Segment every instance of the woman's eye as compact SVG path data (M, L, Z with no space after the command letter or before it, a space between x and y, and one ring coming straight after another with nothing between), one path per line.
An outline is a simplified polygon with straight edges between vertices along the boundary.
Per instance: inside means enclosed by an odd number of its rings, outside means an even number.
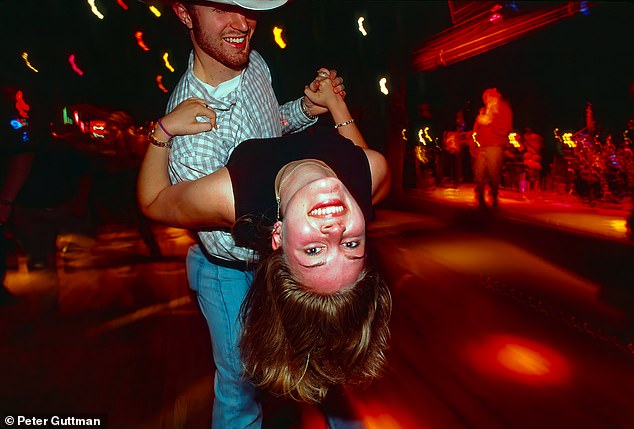
M305 249L305 253L308 255L313 256L319 254L322 250L322 248L320 247L313 247L311 248Z
M351 242L347 242L343 243L343 246L349 249L353 249L358 247L360 244L360 242L358 241L349 241Z

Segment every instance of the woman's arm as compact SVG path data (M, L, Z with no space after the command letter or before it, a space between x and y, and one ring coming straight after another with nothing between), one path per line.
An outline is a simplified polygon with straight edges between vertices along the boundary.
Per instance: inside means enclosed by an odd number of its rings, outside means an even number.
M227 170L223 168L209 175L194 181L187 181L172 185L169 179L168 168L169 141L172 135L187 135L211 130L215 125L215 113L200 99L192 98L181 103L175 109L160 120L155 127L153 133L155 139L148 148L139 173L137 192L139 207L144 214L151 219L178 227L191 228L215 226L229 226L233 224L234 212L234 204L230 178ZM210 122L198 122L197 117L208 117Z
M340 94L335 94L332 84L329 78L326 78L320 81L320 83L318 91L312 91L307 85L304 92L307 98L311 99L316 104L324 105L329 109L336 127L339 134L351 140L356 145L365 149L369 147L352 117L345 101Z
M363 148L370 165L372 181L372 203L375 204L382 200L389 194L391 183L391 178L389 168L386 159L381 153L369 148L364 138L352 117L345 101L340 95L334 93L331 82L326 78L320 82L319 89L315 92L306 86L305 92L306 96L314 98L316 102L326 105L332 115L336 127L339 134L351 140L354 144Z
M389 168L386 159L381 153L371 149L363 149L368 159L371 171L372 185L372 204L374 205L384 199L389 194L391 186L391 177Z

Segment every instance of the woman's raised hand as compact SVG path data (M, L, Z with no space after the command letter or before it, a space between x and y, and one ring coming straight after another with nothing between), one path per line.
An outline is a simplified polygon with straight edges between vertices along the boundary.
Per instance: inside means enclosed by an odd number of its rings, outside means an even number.
M189 98L178 105L169 113L160 119L162 127L157 127L156 133L162 132L168 139L172 135L186 135L195 134L208 131L216 127L216 113L203 99L197 98ZM206 118L209 120L199 121L198 117Z

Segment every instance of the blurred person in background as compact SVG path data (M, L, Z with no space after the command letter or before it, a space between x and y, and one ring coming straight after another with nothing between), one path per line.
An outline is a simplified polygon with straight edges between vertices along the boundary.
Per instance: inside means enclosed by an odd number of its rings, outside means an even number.
M481 96L484 104L475 120L472 148L472 155L474 156L473 169L475 184L475 198L479 206L483 208L487 206L485 196L485 187L488 182L491 206L498 207L498 198L505 148L509 145L508 134L512 130L513 116L510 105L496 88L487 88Z
M12 219L13 209L17 195L28 175L31 167L33 155L27 150L31 139L29 123L29 114L30 106L24 101L22 91L10 86L3 86L0 90L0 306L10 304L15 298L9 291L4 283L7 269L7 256L9 223Z
M29 119L30 139L23 149L31 158L29 171L15 198L14 213L15 236L20 248L26 254L28 271L55 270L58 250L58 237L63 234L78 234L84 236L92 236L92 223L89 215L88 200L92 184L89 165L84 155L62 137L52 132L51 116L44 106L34 103Z

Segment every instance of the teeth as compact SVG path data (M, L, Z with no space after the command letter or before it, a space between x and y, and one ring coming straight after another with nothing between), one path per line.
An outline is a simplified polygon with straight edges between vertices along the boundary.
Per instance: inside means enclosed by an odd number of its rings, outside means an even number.
M227 38L225 39L231 43L242 43L245 39L245 37L240 37L242 38Z
M343 206L330 206L328 207L315 209L308 213L312 216L317 216L330 215L340 213L344 211L344 210Z

